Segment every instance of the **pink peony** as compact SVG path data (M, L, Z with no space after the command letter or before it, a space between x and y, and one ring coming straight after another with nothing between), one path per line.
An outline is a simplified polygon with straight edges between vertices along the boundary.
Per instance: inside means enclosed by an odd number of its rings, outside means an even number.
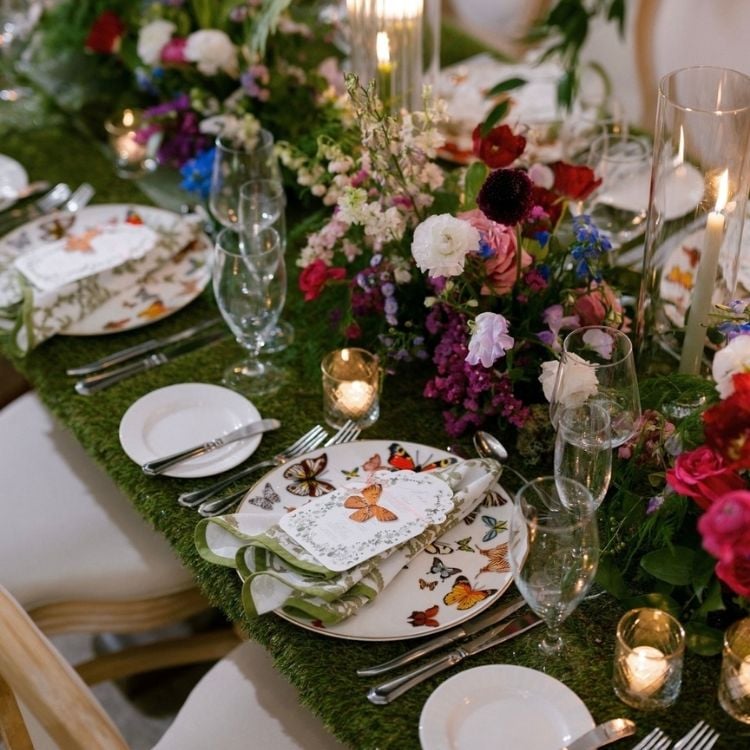
M694 450L682 453L677 457L674 467L666 472L667 483L679 494L693 498L702 509L706 510L726 493L744 488L746 484L738 474L724 463L723 457L708 446L702 446Z

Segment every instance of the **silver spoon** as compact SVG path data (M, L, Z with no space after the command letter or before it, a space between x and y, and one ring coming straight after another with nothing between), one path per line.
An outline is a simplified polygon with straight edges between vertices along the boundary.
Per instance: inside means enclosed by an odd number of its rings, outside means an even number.
M483 457L494 458L503 464L503 472L510 471L524 484L528 483L528 479L516 470L504 463L508 457L508 452L500 441L490 433L480 430L475 433L473 439L474 446L478 454Z

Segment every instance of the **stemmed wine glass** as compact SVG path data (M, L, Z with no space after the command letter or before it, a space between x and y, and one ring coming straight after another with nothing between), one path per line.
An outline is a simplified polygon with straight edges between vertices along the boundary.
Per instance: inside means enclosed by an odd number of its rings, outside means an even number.
M284 258L278 233L273 228L265 227L254 233L246 233L240 240L240 234L227 228L220 231L216 239L214 261L212 272L214 294L221 314L239 344L247 350L247 358L225 370L223 381L228 387L250 396L269 394L280 388L286 378L285 371L272 363L259 360L258 355L268 331L275 325L285 302L287 281Z
M564 643L559 631L562 624L583 599L595 576L599 555L599 541L595 508L590 492L580 483L568 478L551 476L537 478L522 486L517 493L511 518L509 539L510 561L516 585L530 608L544 620L547 630L539 646L544 655L556 655L562 651Z

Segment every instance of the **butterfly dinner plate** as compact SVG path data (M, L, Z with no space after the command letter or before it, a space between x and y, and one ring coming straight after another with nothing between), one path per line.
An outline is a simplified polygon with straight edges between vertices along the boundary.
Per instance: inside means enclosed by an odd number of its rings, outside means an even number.
M26 171L20 163L8 156L0 154L0 188L11 188L14 190L21 190L28 185L28 179ZM0 199L0 211L4 210L14 204L16 200L10 199Z
M138 328L160 320L181 309L199 295L210 280L210 243L203 235L197 242L176 255L164 266L148 275L141 284L128 289L114 296L94 311L61 331L62 335L82 336L108 334ZM103 204L85 207L75 214L57 214L41 217L18 228L0 239L0 268L5 267L26 250L65 237L72 231L79 232L111 222L123 222L128 218L135 221L141 220L146 224L172 224L177 215L165 210L147 206L122 204Z
M499 598L510 584L512 577L508 560L507 549L511 504L502 487L495 486L487 495L481 506L457 524L411 561L383 591L355 615L335 625L325 626L318 622L280 612L280 616L305 628L334 637L361 640L399 640L432 634L454 626L474 616ZM237 512L269 513L269 525L277 521L279 510L292 510L327 494L350 479L366 477L369 472L381 469L411 469L415 471L433 471L457 460L454 455L432 447L405 441L371 440L350 443L317 450L272 470L247 493Z
M141 464L200 444L261 418L259 412L251 402L236 392L217 385L198 383L183 383L160 388L145 395L130 406L121 419L119 430L119 439L125 453L136 463ZM167 476L189 478L210 476L234 467L249 457L260 443L261 434L234 442L196 458L178 464L162 473Z
M557 750L593 727L594 722L587 708L574 692L557 680L536 670L515 665L489 665L466 670L445 681L428 698L421 713L419 727L422 750L551 750Z

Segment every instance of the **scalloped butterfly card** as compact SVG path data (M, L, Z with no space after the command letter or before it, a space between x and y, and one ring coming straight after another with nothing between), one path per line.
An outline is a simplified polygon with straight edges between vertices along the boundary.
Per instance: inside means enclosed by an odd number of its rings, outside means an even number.
M453 506L453 491L445 481L433 475L408 471L377 471L364 480L353 480L321 499L307 504L283 516L279 522L280 527L319 562L330 570L341 572L412 539L431 525L442 523Z

